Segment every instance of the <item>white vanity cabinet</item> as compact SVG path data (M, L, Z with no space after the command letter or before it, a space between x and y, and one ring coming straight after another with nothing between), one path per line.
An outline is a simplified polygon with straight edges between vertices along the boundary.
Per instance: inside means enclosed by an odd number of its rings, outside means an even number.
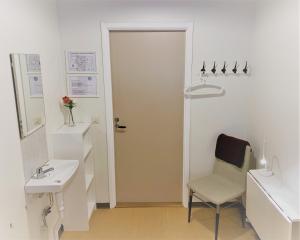
M291 192L276 175L266 177L260 174L260 170L251 170L247 176L247 192L246 213L248 218L261 240L300 240L300 218L299 199L296 193Z
M65 206L63 222L65 230L70 231L85 231L89 230L89 221L96 206L96 197L95 188L93 143L91 133L91 124L78 124L74 127L64 126L62 127L52 134L52 141L54 157L56 159L74 159L79 160L79 167L72 183L67 186L64 191L64 206Z

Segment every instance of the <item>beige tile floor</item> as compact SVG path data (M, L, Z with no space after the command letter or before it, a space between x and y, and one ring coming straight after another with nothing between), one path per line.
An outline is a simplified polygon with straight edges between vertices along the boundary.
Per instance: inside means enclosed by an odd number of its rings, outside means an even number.
M192 211L192 219L190 224L187 223L187 210L182 207L157 207L153 208L126 208L104 209L95 211L90 222L90 231L86 232L64 232L61 240L214 240L214 225L215 213L214 209L202 208L194 208ZM219 240L256 240L255 234L252 229L248 227L244 228L241 225L238 209L233 208L229 209L222 209L221 214L220 221Z

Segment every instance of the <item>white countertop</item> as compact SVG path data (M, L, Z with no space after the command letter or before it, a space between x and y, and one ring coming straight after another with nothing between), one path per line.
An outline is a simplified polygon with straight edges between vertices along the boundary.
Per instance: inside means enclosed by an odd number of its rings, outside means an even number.
M64 125L55 132L55 134L85 134L85 133L89 128L91 125L91 123L76 123L76 125L71 127L67 125Z
M250 173L256 180L260 185L273 200L283 212L291 221L296 222L300 222L300 200L298 195L290 190L276 174L267 177L260 174L261 170L257 169L258 170L250 170Z

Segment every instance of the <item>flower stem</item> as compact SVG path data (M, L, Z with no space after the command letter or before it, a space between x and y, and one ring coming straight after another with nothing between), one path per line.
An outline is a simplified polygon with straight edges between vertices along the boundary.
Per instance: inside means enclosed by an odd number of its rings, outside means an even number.
M72 110L72 108L69 108L70 112L70 114L73 126L75 124L74 121Z

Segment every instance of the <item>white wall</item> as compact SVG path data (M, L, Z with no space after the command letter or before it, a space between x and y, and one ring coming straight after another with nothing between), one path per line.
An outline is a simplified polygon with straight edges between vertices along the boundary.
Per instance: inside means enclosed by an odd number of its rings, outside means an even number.
M267 143L267 149L266 153L269 160L275 155L279 160L274 162L274 168L277 173L281 174L286 184L296 191L299 191L299 83L299 41L298 0L272 0L268 1L261 1L257 6L257 13L254 52L255 71L251 93L251 126L250 131L251 141L254 145L255 154L259 161L262 156L263 139L265 138Z
M194 22L193 76L193 80L197 80L197 74L200 70L203 60L207 60L210 68L213 60L218 61L220 67L222 61L227 60L232 70L233 61L238 60L242 65L245 60L249 60L251 65L251 48L253 28L254 10L253 3L243 2L233 2L173 1L123 1L97 1L93 0L85 1L62 0L58 2L59 10L59 19L62 37L62 45L64 49L83 50L96 50L98 55L99 69L102 73L102 59L100 22L131 22L142 21L146 22L161 21L185 21ZM207 173L212 169L215 144L217 135L223 132L243 138L247 137L249 93L251 78L245 77L222 77L207 81L216 83L226 88L226 95L220 98L193 100L191 120L191 165L190 170L192 179ZM78 108L75 114L77 120L84 119L87 114L99 120L99 128L98 141L102 143L97 155L97 202L108 202L108 186L106 148L105 109L102 74L101 77L100 82L101 95L100 99L78 99Z
M18 127L12 79L9 58L9 53L38 53L41 57L43 79L46 109L47 131L57 128L63 121L58 102L65 91L63 82L61 82L61 70L60 45L59 32L56 13L56 0L29 0L25 1L19 0L8 0L6 1L1 1L0 16L0 37L1 41L0 50L0 73L1 83L0 106L1 111L0 128L0 163L1 161L0 174L1 178L0 185L1 198L0 213L0 239L25 239L36 240L48 239L48 230L41 228L41 212L43 207L48 203L48 199L44 197L40 199L32 198L28 196L25 197L24 189L25 177L28 178L34 169L48 159L47 152L47 143L44 127L24 140L20 141L18 131ZM51 219L49 225L56 221L54 210Z

